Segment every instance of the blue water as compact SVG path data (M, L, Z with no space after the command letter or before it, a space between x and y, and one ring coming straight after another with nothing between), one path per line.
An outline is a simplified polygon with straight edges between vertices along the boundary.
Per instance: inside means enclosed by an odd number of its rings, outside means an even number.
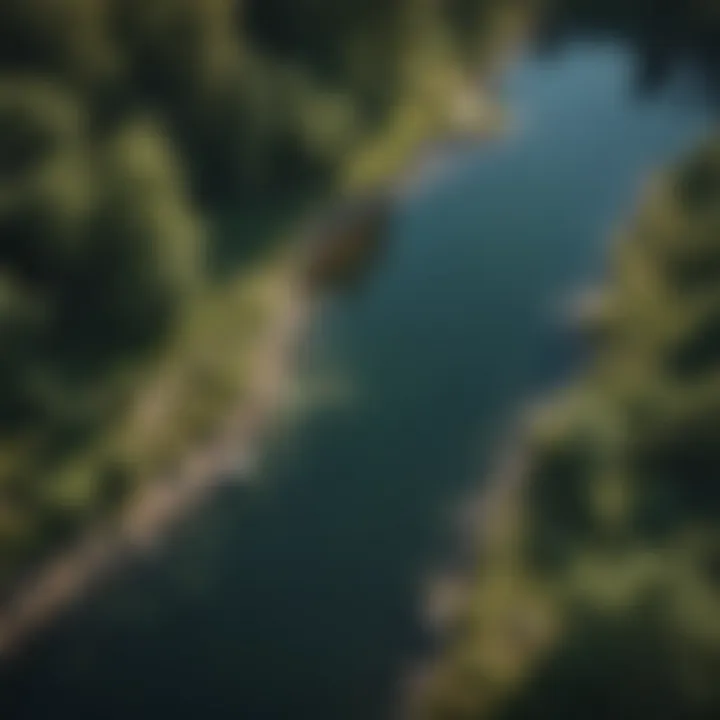
M634 57L619 45L576 43L549 59L528 58L506 79L505 96L514 125L506 137L492 144L446 150L442 166L399 203L383 260L364 286L324 307L307 338L298 371L298 397L307 399L278 431L256 487L229 487L186 523L166 551L115 580L77 610L6 674L2 688L3 718L159 720L163 718L366 720L386 715L400 671L424 643L417 616L419 592L428 570L443 552L451 509L478 479L521 402L563 376L575 360L572 345L556 322L555 311L569 293L605 272L609 239L648 173L687 147L710 125L711 112L693 93L693 77L680 74L657 94L642 96L634 88ZM336 397L320 402L317 385L332 380Z

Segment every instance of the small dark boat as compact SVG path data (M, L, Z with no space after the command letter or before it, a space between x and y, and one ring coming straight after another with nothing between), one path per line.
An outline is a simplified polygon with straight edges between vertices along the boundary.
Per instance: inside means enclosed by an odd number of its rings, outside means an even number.
M323 220L312 232L307 275L308 282L313 289L346 289L360 281L374 264L384 245L387 227L392 207L392 197L386 192L379 192L344 201Z

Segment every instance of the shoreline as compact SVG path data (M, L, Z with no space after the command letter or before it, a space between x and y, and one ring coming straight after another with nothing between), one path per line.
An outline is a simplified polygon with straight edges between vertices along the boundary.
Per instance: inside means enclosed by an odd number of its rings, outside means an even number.
M343 244L371 242L386 229L393 209L411 187L417 171L403 172L394 172L394 179L342 197L308 221L302 218L297 245L291 252L290 269L279 300L280 308L268 323L251 355L249 393L224 421L220 420L210 440L193 447L177 461L174 468L148 481L119 513L92 525L69 547L41 562L39 568L9 591L7 601L0 603L0 665L26 643L53 623L102 580L126 562L134 562L148 552L182 519L213 491L229 483L247 482L247 475L262 447L263 433L268 430L286 394L286 385L292 376L293 355L309 321L316 298L327 290L326 271L333 285L334 253L339 254L341 275ZM487 116L481 126L463 135L483 141L498 135L501 130ZM317 264L321 267L319 279L312 275Z
M56 621L79 599L126 561L133 562L151 549L180 521L211 493L229 482L228 475L234 476L230 482L248 482L248 473L261 449L264 434L272 424L272 418L279 410L292 374L293 357L311 314L312 292L303 281L304 263L295 260L287 283L283 284L279 307L262 332L256 347L251 352L248 394L226 420L219 421L211 441L192 448L177 461L175 469L147 482L119 513L83 532L74 544L41 564L39 569L9 592L9 599L0 608L0 662L5 661L35 635Z
M170 469L148 479L118 512L89 526L69 547L50 555L31 574L9 590L6 602L0 602L0 665L60 617L104 579L128 563L136 562L155 548L169 532L213 492L227 485L250 483L257 457L262 453L264 438L287 396L287 386L292 380L296 351L319 300L332 291L335 274L344 274L343 263L356 262L356 255L345 256L346 245L356 254L371 247L385 232L397 201L400 180L385 187L337 200L299 220L297 233L287 241L288 251L278 260L279 290L273 297L273 310L254 347L249 350L248 392L225 416L219 418L209 440L190 446L186 453L180 454Z
M444 670L444 653L471 611L477 579L477 568L495 544L502 545L508 534L512 534L517 521L518 495L525 485L532 460L532 451L527 438L537 410L542 410L544 401L528 404L512 424L505 440L490 460L490 468L480 474L481 482L458 500L451 528L453 538L450 551L440 565L430 569L421 588L416 613L425 649L409 659L400 672L397 686L394 718L401 720L416 720L422 717L428 699Z

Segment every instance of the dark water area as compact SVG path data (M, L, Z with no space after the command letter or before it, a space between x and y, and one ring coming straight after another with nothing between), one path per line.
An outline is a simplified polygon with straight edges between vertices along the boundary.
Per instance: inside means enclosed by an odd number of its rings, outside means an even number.
M386 717L401 673L424 644L418 613L422 586L447 545L450 519L459 499L478 481L519 406L567 373L576 353L557 320L557 309L570 293L604 274L609 238L648 173L690 146L710 125L714 113L706 97L693 91L700 78L687 65L652 92L638 92L636 56L625 43L604 38L566 43L548 55L523 59L506 79L504 92L513 124L505 138L488 145L446 149L404 193L393 219L387 251L365 284L325 304L304 344L293 401L254 486L226 487L184 526L170 544L141 566L118 576L3 673L0 683L2 720L54 718L58 720L201 718L210 720L304 718L347 720Z

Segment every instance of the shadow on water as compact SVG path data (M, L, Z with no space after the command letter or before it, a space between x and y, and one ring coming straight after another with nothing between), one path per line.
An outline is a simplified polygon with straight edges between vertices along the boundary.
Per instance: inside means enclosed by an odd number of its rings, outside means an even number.
M636 57L635 86L640 94L646 95L661 91L679 73L691 78L690 91L696 101L708 102L716 106L720 101L720 48L717 13L709 3L676 2L672 0L573 0L572 2L558 3L546 19L539 45L543 52L550 54L561 49L567 40L580 38L619 42L632 49Z

